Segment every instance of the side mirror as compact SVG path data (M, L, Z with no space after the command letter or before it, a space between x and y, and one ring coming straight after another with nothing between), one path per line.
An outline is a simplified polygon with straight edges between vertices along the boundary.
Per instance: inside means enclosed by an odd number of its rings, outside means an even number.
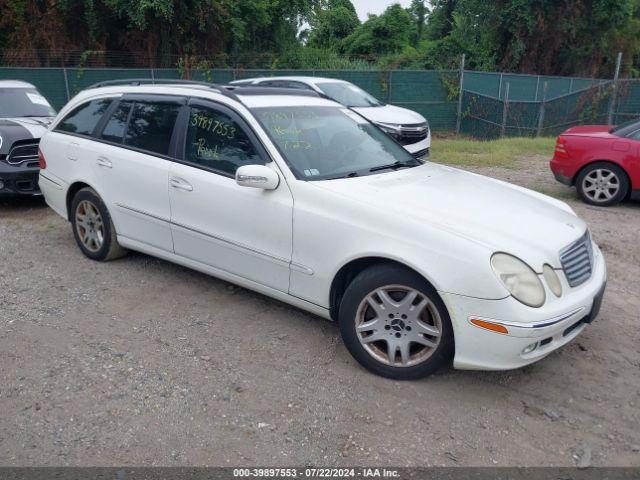
M246 165L238 168L235 176L237 184L241 186L248 187L259 188L267 190L272 190L278 187L280 179L278 173L264 165Z

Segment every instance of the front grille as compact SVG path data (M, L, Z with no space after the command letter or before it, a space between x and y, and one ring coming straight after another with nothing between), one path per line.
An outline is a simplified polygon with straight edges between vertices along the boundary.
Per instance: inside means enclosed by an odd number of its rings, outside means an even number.
M400 144L404 145L408 145L417 143L427 138L429 132L429 128L427 124L423 123L424 124L404 125L400 125L399 133L396 138Z
M27 162L34 161L38 162L38 147L39 141L34 141L36 142L25 143L13 146L6 158L7 163L14 165L18 165Z
M579 239L560 251L560 261L570 286L575 287L580 285L588 280L592 276L593 260L593 250L589 230Z
M428 148L425 149L417 151L412 154L416 159L419 159L428 157L430 153L430 149Z

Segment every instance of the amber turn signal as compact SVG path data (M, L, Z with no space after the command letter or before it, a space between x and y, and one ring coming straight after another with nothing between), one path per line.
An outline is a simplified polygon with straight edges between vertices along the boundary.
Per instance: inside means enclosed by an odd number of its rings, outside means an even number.
M498 333L503 334L508 334L508 329L504 326L500 324L495 323L484 320L472 318L470 322L476 326L485 329Z

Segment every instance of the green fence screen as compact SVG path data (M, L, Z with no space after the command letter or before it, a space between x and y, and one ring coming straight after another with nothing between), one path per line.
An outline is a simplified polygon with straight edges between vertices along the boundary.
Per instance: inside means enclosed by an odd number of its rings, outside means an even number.
M524 75L465 71L461 109L461 132L479 138L493 138L504 135L553 135L570 125L589 122L606 122L613 90L611 81L597 79ZM343 79L356 84L384 102L415 110L427 118L433 130L455 131L458 117L459 97L459 71L397 70L248 70L215 69L191 72L190 79L226 83L234 80L259 76L298 75L318 76ZM107 80L135 78L178 79L182 76L178 69L56 68L31 68L1 67L0 79L18 79L33 83L58 110L75 94L93 84ZM630 119L640 114L640 85L637 81L623 80L618 83L615 95L614 123Z

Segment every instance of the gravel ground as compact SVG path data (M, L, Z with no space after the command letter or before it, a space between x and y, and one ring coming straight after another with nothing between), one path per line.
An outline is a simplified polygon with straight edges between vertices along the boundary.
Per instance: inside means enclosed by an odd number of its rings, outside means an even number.
M571 190L554 182L543 157L522 158L518 169L470 168L475 171L553 194L569 202L589 224L608 261L609 285L600 318L575 341L536 364L519 370L499 373L446 370L422 381L394 382L365 373L343 348L336 325L262 296L172 264L136 253L103 265L84 258L75 245L69 225L38 201L0 204L0 464L5 465L324 465L389 465L393 466L476 465L640 465L640 361L638 325L640 318L640 203L602 209L582 205Z

